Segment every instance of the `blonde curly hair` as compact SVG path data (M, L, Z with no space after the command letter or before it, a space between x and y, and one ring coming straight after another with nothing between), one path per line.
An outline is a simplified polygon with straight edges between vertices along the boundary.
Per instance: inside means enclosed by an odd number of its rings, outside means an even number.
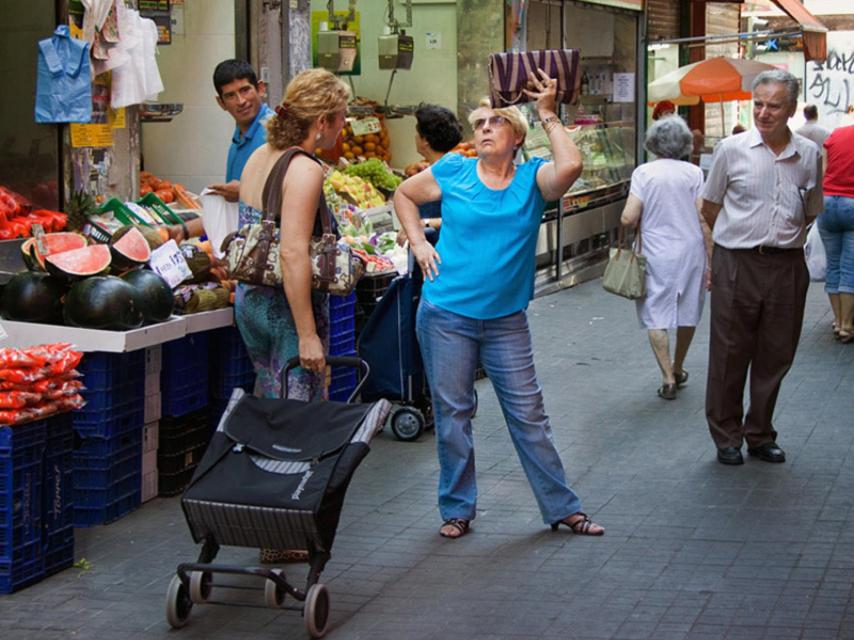
M299 73L288 85L281 105L276 109L277 115L267 120L267 144L276 149L284 149L301 143L306 137L311 126L320 118L345 109L350 99L350 88L344 81L325 69L311 69Z

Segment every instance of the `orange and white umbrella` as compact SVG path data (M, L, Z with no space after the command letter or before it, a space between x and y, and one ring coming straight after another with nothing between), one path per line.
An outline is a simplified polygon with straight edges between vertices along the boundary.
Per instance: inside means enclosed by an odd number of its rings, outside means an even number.
M656 80L648 85L648 99L652 104L666 99L677 105L693 105L701 102L721 102L737 100L748 100L752 98L751 85L755 77L763 71L774 69L774 66L756 61L722 57L715 57L680 67Z

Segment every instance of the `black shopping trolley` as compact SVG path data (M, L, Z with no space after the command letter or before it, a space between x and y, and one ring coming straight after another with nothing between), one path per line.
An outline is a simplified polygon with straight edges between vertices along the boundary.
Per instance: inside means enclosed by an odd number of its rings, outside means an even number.
M180 564L169 585L166 602L166 619L174 629L185 625L194 604L230 604L212 600L212 593L230 586L213 580L228 575L256 576L264 579L264 604L268 607L301 610L310 636L318 639L326 633L331 599L325 586L319 582L320 575L329 560L346 489L357 466L369 451L370 440L382 427L392 405L383 399L367 405L336 402L309 402L287 399L287 373L300 363L297 357L289 362L283 374L283 399L258 399L236 389L206 452L182 498L182 507L194 541L204 543L197 562ZM213 564L221 545L268 549L298 549L307 551L309 568L304 589L292 585L281 568ZM329 357L329 365L358 367L363 372L350 400L355 397L370 371L367 363L355 357ZM288 595L302 605L286 605Z

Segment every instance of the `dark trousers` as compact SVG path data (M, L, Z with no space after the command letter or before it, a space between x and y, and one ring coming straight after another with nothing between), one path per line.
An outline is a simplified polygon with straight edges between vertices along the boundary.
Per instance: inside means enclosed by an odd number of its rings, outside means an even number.
M781 382L793 362L801 331L809 278L802 250L793 250L762 253L756 250L731 250L715 245L712 262L711 321L706 413L711 435L717 447L741 447L743 439L750 448L775 440L777 435L772 425L773 413ZM743 395L749 368L750 374L750 407L744 419Z

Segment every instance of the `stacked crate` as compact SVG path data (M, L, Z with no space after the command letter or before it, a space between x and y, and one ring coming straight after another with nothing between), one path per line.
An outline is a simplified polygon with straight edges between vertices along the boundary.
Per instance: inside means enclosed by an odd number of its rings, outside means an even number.
M138 507L141 499L141 478L142 436L144 420L144 391L145 353L141 350L128 353L87 353L78 368L83 375L87 405L72 414L74 430L82 439L74 452L74 523L77 528L108 523L118 519Z
M180 417L207 407L209 399L209 352L210 346L209 331L189 334L182 338L162 344L162 362L160 384L162 417Z
M73 436L70 417L64 414L36 422L12 427L0 426L0 593L10 593L70 566L73 562L74 540L72 521L72 458Z
M356 356L355 306L356 308L356 291L345 297L330 296L329 301L330 329L330 337L329 356ZM329 391L329 399L339 401L346 401L356 386L358 373L356 369L343 367L332 367Z
M253 364L249 357L237 327L226 327L211 332L210 375L210 415L212 430L215 430L235 388L241 388L249 394L253 393L256 377Z
M206 408L178 417L165 416L160 420L157 450L158 489L159 496L172 496L181 493L189 482L208 445L211 434L209 410Z
M145 349L145 382L144 425L142 443L143 452L142 457L141 500L144 503L158 495L157 450L159 422L162 412L161 380L162 362L162 345L157 345Z

